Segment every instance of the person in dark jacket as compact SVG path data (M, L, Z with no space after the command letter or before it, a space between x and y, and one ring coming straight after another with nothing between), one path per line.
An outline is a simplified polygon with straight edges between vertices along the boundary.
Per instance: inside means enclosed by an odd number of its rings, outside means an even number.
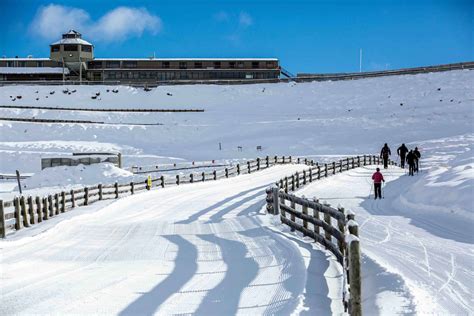
M413 151L414 150L410 150L406 157L406 162L408 163L409 167L409 174L410 176L414 176L415 165L416 157Z
M388 147L387 143L385 143L381 151L380 156L383 160L384 165L384 169L387 169L388 167L388 161L389 157L391 154L390 148Z
M380 198L382 198L381 192L381 188L382 182L386 182L385 181L381 172L379 168L376 168L376 172L372 175L372 180L374 181L374 185L375 199Z
M415 150L413 152L416 158L415 163L415 170L418 174L419 168L419 161L421 157L421 154L419 150L418 151L418 147L415 147Z
M402 144L397 150L397 154L399 155L400 159L400 164L401 168L403 168L405 167L405 163L406 155L407 154L409 150L408 149L403 142Z

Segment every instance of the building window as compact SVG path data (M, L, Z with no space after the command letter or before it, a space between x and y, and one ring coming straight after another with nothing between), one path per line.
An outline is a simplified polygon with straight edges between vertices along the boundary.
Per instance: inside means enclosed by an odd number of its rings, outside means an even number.
M259 68L259 62L252 62L252 68L255 69Z
M52 46L51 47L51 52L59 52L60 50L60 46L58 45L54 45Z
M18 67L25 67L26 66L26 62L24 61L19 61L18 63Z
M214 62L214 68L218 69L221 68L221 62Z
M201 69L203 67L202 62L195 62L194 64L194 68L199 69Z
M116 73L114 72L109 72L107 75L108 79L116 79Z
M236 64L235 62L229 62L229 68L234 69Z
M187 62L179 62L179 69L187 69Z
M244 68L244 63L241 61L240 60L237 64L238 68Z
M106 68L120 68L120 62L118 61L107 61L106 64Z
M89 68L94 69L101 69L102 67L102 62L98 61L93 61L88 63Z
M64 45L63 50L66 51L78 51L78 45Z
M14 62L12 61L7 61L7 67L14 67Z
M266 67L267 69L271 69L275 67L274 64L275 63L271 61L267 61L266 63Z
M127 60L122 62L122 67L125 68L137 68L137 61L129 61Z
M82 48L82 52L92 52L92 46L88 45L83 45Z
M42 61L37 61L37 67L44 67L44 62Z
M163 62L162 64L163 68L167 68L166 69L170 68L170 63L168 62Z

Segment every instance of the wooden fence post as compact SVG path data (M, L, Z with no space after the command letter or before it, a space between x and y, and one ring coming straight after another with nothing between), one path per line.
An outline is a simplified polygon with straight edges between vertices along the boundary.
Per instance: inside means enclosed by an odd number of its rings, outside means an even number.
M162 188L165 188L165 180L163 175L161 175L160 179Z
M363 163L365 167L366 165L366 155L364 155L363 158Z
M61 213L64 213L66 209L66 194L63 190L61 193Z
M89 189L90 188L86 187L84 189L84 205L88 205L89 204L88 202L89 196L88 192L89 194Z
M60 210L59 209L59 194L57 193L55 193L54 196L55 213L55 215L59 215Z
M202 172L202 182L205 182L205 172Z
M75 196L74 190L72 190L70 191L71 199L71 204L72 202L71 208L75 208L76 205Z
M361 284L360 249L359 240L356 236L350 241L349 248L349 259L350 281L349 279L350 287L350 308L349 312L351 316L352 315L358 316L362 315L361 296Z
M341 174L343 167L343 160L339 160L339 165L340 163L339 167L339 171Z
M334 161L332 163L333 171L333 175L335 175L336 171L336 165Z
M213 172L213 179L216 180L217 180L217 172L215 169Z
M289 162L292 163L292 156L289 156Z
M303 205L302 208L302 212L304 215L308 215L308 207L305 205ZM303 218L303 227L306 229L308 229L308 224L307 220L304 220ZM305 197L303 194L302 198L305 199Z
M53 197L52 195L48 195L48 203L49 213L49 217L53 217L55 215L54 212L54 206Z
M295 191L295 177L294 173L291 177L292 187L291 191Z
M297 160L297 164L300 164L300 157L298 157Z
M102 200L103 199L103 195L102 184L98 184L98 188L99 200Z
M34 207L33 200L32 196L28 196L27 200L30 223L32 225L36 224L36 217L34 211Z
M225 177L228 178L229 176L228 168L225 168Z
M260 158L257 158L257 171L260 170Z
M251 172L250 161L247 161L247 164L248 174L252 173Z
M178 173L176 176L176 185L180 185L180 177Z
M296 210L296 205L294 201L290 201L290 206L295 212ZM290 216L290 220L295 223L296 222L296 218L294 213L291 213ZM292 226L291 231L295 231L295 230Z
M237 164L237 175L240 175L240 164Z
M20 230L22 227L22 222L20 210L20 205L19 198L17 197L15 197L13 201L14 205L15 213L15 228L16 230Z
M286 212L284 208L280 208L281 217L286 218ZM281 205L285 205L285 199L284 197L280 197L279 200L279 204Z
M360 167L361 166L360 161L360 156L357 156L357 167Z
M130 190L132 196L134 193L134 182L132 182L134 181L130 182Z
M266 168L268 168L270 163L269 160L269 156L266 156Z
M306 185L306 170L303 170L303 185Z
M338 210L342 215L343 220L339 219L338 220L338 229L344 236L345 234L345 211L343 207L339 207ZM345 248L344 241L338 241L339 247L339 249L343 255L344 257L344 250Z
M319 180L321 177L321 168L318 164L317 168L318 170L318 175L317 179Z
M24 196L21 196L20 198L20 202L21 212L23 219L23 223L24 227L28 227L30 226L28 216L28 214L26 210L25 200Z
M115 199L118 199L119 197L119 191L118 182L115 182L114 185Z
M48 203L48 199L47 197L43 197L42 201L43 203L43 218L44 220L48 220L49 218L49 214L48 210L49 208Z
M312 183L313 181L313 177L312 168L310 168L309 171L309 182Z
M288 185L288 177L285 177L285 193L288 193L288 188L289 190Z
M276 154L274 158L274 163L275 165L278 164L278 157Z
M299 180L299 174L297 171L295 175L296 183L296 188L299 188L300 185L299 184L300 180L299 182L300 178Z
M314 208L313 211L313 217L318 220L320 220L319 212L317 208ZM315 225L314 226L314 232L318 235L320 235L320 230L319 226ZM320 202L318 200L315 196L313 199L313 202L318 203Z
M326 162L324 166L325 166L325 177L329 176L328 175L328 167Z
M331 218L330 214L326 213L324 213L324 222L325 222L330 226L332 226L331 219ZM327 231L325 229L325 239L330 242L332 242L331 234ZM330 207L330 205L328 204L324 204L324 206Z
M37 221L38 223L42 222L43 218L43 213L42 209L41 200L39 196L37 196L36 195L35 200L37 215Z
M274 188L272 189L273 199L273 213L274 215L278 215L280 212L279 202L279 198L278 196L279 190L278 188Z
M4 205L3 200L0 200L0 236L1 238L5 238L6 236L6 227L5 220Z
M194 175L192 172L190 175L190 183L193 183L194 181ZM228 171L227 174L228 176ZM227 171L227 168L226 169Z

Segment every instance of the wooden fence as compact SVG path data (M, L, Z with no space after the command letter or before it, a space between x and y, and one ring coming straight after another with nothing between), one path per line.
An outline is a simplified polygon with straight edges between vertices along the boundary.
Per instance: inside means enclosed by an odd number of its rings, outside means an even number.
M343 266L344 276L344 283L343 302L346 310L351 315L361 315L362 311L361 302L360 245L358 235L358 226L356 222L354 213L343 208L334 208L327 204L322 204L315 197L311 200L293 195L288 193L320 179L358 167L381 163L380 157L366 155L343 159L329 164L320 165L311 161L308 169L283 178L276 182L275 186L266 190L267 212L274 215L279 215L282 223L287 225L294 231L299 231L305 236L309 236L322 245L334 255L339 263ZM389 165L396 165L394 161L389 161Z
M155 187L164 188L171 185L180 185L188 183L211 181L251 173L268 168L277 164L285 164L296 162L291 156L273 157L265 157L247 161L242 164L237 164L229 168L221 169L216 169L205 172L191 173L184 175L167 176L163 175L152 178L152 185L148 187L147 180L127 183L117 183L105 185L100 184L72 190L57 192L44 196L19 196L9 201L0 200L0 237L5 238L7 234L23 228L40 223L53 217L80 206L89 205L95 202L108 199L116 199Z

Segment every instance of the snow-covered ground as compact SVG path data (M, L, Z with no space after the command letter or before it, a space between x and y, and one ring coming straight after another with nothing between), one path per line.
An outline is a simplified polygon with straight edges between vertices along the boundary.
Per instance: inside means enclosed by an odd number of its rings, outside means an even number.
M262 211L265 188L284 175L303 169L299 164L274 167L257 173L219 181L193 184L156 190L124 198L106 206L99 204L94 209L66 219L43 233L39 224L34 234L27 230L20 231L7 242L0 242L2 271L0 314L113 314L130 315L171 314L224 315L243 314L271 314L288 315L295 311L304 314L328 314L342 312L341 268L331 256L321 251L315 251L318 247L281 231Z
M474 71L452 71L448 72L349 81L228 86L162 86L149 92L122 86L117 94L105 92L111 87L93 86L72 87L78 91L70 95L61 93L62 87L12 86L0 87L0 104L116 108L203 108L205 113L119 113L0 109L0 117L31 117L106 121L112 125L78 124L41 124L0 122L0 173L39 172L41 155L78 151L122 151L126 166L218 159L238 159L277 154L312 157L321 162L352 154L377 153L383 143L388 142L394 152L403 141L411 148L418 146L422 151L421 173L414 177L407 177L402 169L392 168L386 172L385 200L369 200L371 168L361 168L323 180L298 192L355 210L362 240L365 314L473 314L474 219L473 215ZM326 256L263 214L264 186L300 166L279 166L256 174L210 183L193 184L140 194L112 203L108 202L77 210L18 233L0 243L2 274L2 312L7 313L44 311L52 305L57 313L135 313L141 309L146 313L275 314L306 313L327 314L340 312L338 271ZM43 177L45 170L30 180L48 190L58 185ZM60 176L77 184L83 182L70 170ZM126 126L119 123L163 123L158 126ZM0 188L9 195L14 188L11 183L3 183ZM89 98L97 91L101 92L100 101Z

